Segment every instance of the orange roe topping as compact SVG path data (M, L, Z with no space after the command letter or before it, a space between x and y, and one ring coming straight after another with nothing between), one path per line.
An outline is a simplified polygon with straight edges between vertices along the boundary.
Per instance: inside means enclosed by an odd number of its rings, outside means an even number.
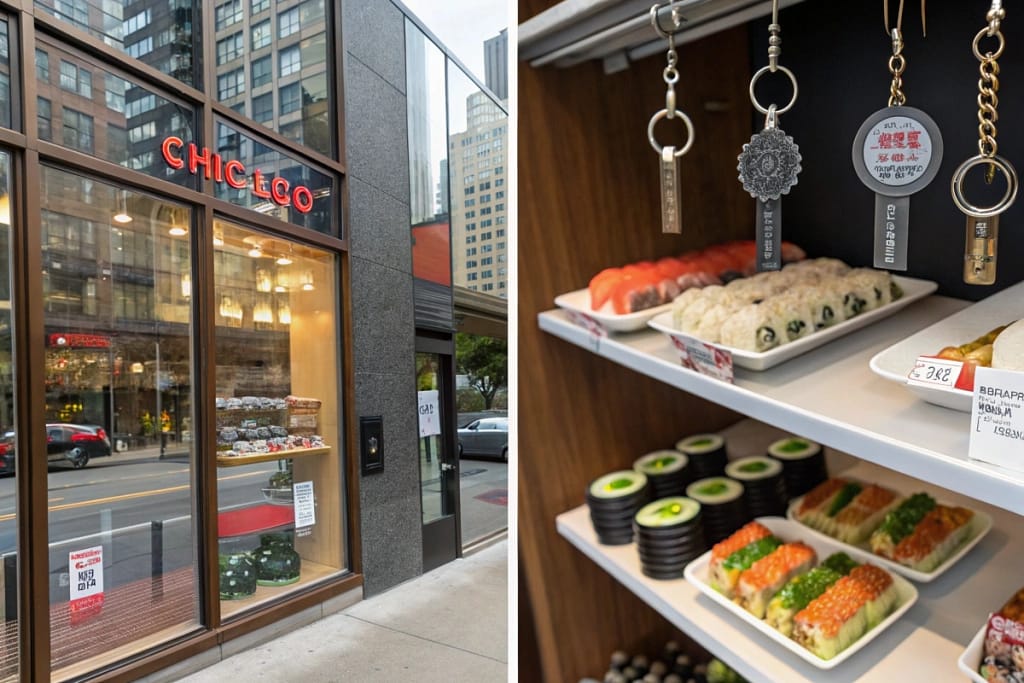
M735 552L754 542L771 535L771 531L758 522L751 522L735 532L728 538L718 543L712 548L711 563L724 560Z
M900 562L908 561L912 562L924 558L956 530L969 522L974 512L964 508L938 505L921 519L911 534L901 540L896 546L893 552L893 558Z
M843 479L837 478L833 478L824 482L813 489L805 495L797 511L797 514L803 514L810 510L814 509L826 501L830 499L849 482Z
M779 583L793 568L814 559L815 553L813 549L805 544L797 542L782 545L768 555L754 562L751 567L742 573L739 580L743 587L757 590Z

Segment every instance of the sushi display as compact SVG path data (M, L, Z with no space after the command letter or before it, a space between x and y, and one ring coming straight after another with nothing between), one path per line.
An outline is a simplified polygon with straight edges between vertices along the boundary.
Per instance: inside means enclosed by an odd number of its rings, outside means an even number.
M727 597L733 598L740 575L758 559L770 553L781 544L780 540L774 537L768 528L755 521L747 524L727 538L712 547L709 568L709 582L712 587Z
M695 434L678 441L675 445L676 450L686 454L692 474L692 479L701 479L724 475L727 462L727 453L725 439L717 434Z
M592 523L597 534L599 542L606 545L625 545L633 541L633 519L636 512L650 500L650 488L646 477L643 473L632 470L623 470L607 474L593 481L587 489L586 498Z
M675 450L659 450L647 454L637 459L633 464L633 469L646 475L651 486L654 500L671 496L679 496L683 494L687 485L692 481L692 477L688 458L685 454Z
M867 539L894 507L900 503L900 499L895 492L877 485L865 485L839 478L828 480L805 495L796 508L795 515L799 521L845 543L857 544Z
M712 285L683 292L673 302L672 325L674 329L707 342L756 353L766 352L890 303L903 295L902 291L888 272L864 268L853 269L837 259L820 258L789 264L780 271L761 273L721 285Z
M788 637L792 635L793 627L793 617L843 576L847 575L857 564L846 553L835 553L827 558L817 567L792 579L773 597L768 606L765 618L768 624Z
M742 607L759 619L764 618L769 600L791 579L808 571L817 559L814 549L804 543L794 542L781 545L767 555L753 562L750 567L740 574L738 582L737 598Z
M686 490L686 496L701 503L703 512L705 536L709 544L714 544L728 536L750 519L744 500L744 486L739 482L726 477L711 477L698 480L689 485Z
M810 440L798 437L789 437L775 441L768 446L767 455L782 463L787 498L795 498L803 495L828 478L827 469L823 450L820 445Z
M887 516L878 529L870 536L871 547L873 552L921 572L933 571L967 540L970 534L973 511L960 507L950 507L938 504L926 494L915 494Z
M742 483L744 487L744 500L747 513L754 518L765 516L781 516L785 514L786 494L782 472L783 468L779 461L763 456L751 456L730 462L726 467L727 476Z
M1024 680L1024 589L1020 589L997 613L990 615L985 630L981 662L977 670L980 675L985 681L993 683L1014 682Z
M699 503L686 497L677 496L657 500L641 508L634 517L634 529L642 573L653 579L673 579L682 577L686 565L706 551L701 521L701 507Z
M684 253L678 257L668 257L655 261L643 261L620 267L607 268L596 274L589 282L590 307L594 311L608 311L617 314L628 314L670 302L683 292L709 285L719 285L729 280L753 274L756 269L756 249L753 241L736 241ZM782 242L782 257L785 262L796 262L806 257L802 249L788 242Z

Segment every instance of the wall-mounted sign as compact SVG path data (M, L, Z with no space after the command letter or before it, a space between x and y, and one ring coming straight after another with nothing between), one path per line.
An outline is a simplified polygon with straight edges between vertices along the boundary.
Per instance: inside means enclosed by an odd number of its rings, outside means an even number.
M110 348L111 344L110 337L102 335L97 335L73 333L55 333L49 335L47 340L50 347L67 348Z
M314 200L312 192L308 187L301 185L292 186L287 179L279 176L268 178L257 168L249 175L243 163L237 160L224 160L218 153L212 153L207 147L199 148L193 143L186 144L181 138L170 136L163 141L161 149L165 161L171 168L178 169L186 168L190 174L198 175L201 166L204 177L237 189L243 189L251 185L251 192L257 198L269 200L280 206L292 206L301 213L308 213L313 207Z
M425 391L418 391L419 434L420 438L441 434L439 395L438 390L427 390Z

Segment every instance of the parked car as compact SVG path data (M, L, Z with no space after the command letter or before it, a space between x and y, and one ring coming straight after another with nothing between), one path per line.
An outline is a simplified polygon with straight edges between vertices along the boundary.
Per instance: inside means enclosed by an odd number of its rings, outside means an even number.
M471 422L465 427L457 430L458 438L458 451L459 457L474 455L481 456L498 457L507 462L508 430L508 417L492 417L478 419Z
M15 449L14 445L15 441L13 432L5 432L0 438L0 474L14 474L15 470Z
M110 441L104 429L98 426L60 423L46 424L47 440L47 459L49 463L69 463L76 469L84 468L92 457L109 457L112 453Z

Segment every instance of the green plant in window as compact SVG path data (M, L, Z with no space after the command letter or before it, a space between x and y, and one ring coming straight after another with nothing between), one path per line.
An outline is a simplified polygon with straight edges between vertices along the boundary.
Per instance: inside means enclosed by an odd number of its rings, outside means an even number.
M153 415L148 411L144 411L139 419L140 423L141 436L149 436L153 434L155 426Z

